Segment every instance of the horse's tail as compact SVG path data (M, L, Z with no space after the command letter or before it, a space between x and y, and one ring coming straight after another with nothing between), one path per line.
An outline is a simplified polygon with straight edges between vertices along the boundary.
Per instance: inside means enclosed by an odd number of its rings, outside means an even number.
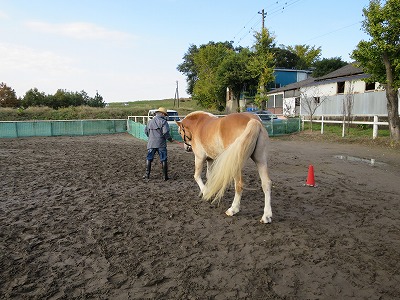
M207 180L204 191L203 196L204 199L209 200L215 195L215 199L213 201L219 200L224 194L226 189L235 177L240 175L245 163L254 151L262 125L260 121L251 119L247 124L246 128L238 138L215 159L208 174Z

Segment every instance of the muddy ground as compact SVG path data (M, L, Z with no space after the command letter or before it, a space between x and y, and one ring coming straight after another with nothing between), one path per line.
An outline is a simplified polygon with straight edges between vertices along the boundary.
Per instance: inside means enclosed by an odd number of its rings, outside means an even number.
M0 139L0 296L5 299L340 299L397 299L400 291L400 151L357 145L349 145L292 138L272 138L270 153L270 175L273 182L272 198L273 224L259 224L263 208L263 196L258 176L252 162L247 163L244 173L246 188L243 194L241 211L234 217L227 217L224 213L233 199L233 188L228 189L219 207L198 198L198 188L193 179L194 154L184 152L179 144L169 144L170 180L163 182L160 165L155 164L149 181L144 180L146 143L127 134L117 134L103 136ZM304 186L310 163L314 166L317 188Z

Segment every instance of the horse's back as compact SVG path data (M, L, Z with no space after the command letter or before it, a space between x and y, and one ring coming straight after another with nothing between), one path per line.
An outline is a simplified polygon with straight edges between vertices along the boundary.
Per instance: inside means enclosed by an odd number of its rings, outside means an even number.
M228 115L225 117L220 119L220 124L219 129L220 133L224 140L224 145L227 146L234 142L238 136L240 136L246 128L250 120L255 120L259 121L259 118L255 115L248 113L234 113Z

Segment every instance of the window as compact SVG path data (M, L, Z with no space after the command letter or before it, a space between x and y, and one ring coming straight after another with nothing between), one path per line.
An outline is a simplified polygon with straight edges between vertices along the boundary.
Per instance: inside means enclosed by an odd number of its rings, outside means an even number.
M275 96L275 107L283 107L283 94L279 94Z
M367 91L371 91L375 90L375 82L369 83L367 81L365 89Z
M314 97L314 102L315 104L319 104L320 102L320 97Z
M337 82L337 93L340 94L344 93L345 86L345 82Z
M274 106L274 98L272 95L272 97L268 99L267 104L267 108L273 108Z
M296 97L295 100L295 106L300 106L300 97Z

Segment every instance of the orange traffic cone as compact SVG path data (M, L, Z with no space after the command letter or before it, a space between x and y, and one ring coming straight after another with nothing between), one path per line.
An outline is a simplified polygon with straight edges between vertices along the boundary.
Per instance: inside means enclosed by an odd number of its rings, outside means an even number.
M310 165L309 167L307 181L306 180L306 185L309 186L313 187L315 186L314 169L313 165Z

